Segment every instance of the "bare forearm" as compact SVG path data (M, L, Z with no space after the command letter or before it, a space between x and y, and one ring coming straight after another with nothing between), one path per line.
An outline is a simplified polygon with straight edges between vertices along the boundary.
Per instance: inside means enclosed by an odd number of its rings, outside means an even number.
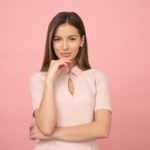
M54 135L53 135L55 139L61 140L64 141L79 142L83 142L85 141L92 140L100 138L104 138L105 136L104 131L105 131L103 126L102 126L96 122L93 122L89 123L81 125L74 126L68 127L60 127L55 129Z
M53 81L45 81L43 97L42 96L42 100L37 112L36 111L35 120L37 125L41 131L42 132L46 135L51 133L56 126L56 108L54 98L54 88Z

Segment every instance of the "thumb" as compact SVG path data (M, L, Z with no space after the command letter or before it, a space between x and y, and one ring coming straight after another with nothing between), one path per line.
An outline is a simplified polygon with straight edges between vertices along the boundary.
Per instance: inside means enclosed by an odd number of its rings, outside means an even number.
M29 130L30 132L33 127L34 123L30 123L29 128Z

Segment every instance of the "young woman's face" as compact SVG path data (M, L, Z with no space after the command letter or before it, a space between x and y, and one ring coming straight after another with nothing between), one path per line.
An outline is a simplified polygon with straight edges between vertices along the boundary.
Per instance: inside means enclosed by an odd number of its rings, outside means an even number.
M84 43L84 36L82 36L82 39L80 36L78 32L78 29L75 27L71 25L66 23L67 24L60 25L56 30L55 35L54 33L53 44L53 48L57 57L60 59L63 58L67 58L65 59L72 60L74 63L75 58L77 55L80 47L82 47Z

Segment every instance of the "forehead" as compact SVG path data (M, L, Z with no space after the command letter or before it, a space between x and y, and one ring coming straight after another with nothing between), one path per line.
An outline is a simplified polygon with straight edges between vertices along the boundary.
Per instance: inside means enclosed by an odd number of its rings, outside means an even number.
M63 24L59 26L58 27L55 32L55 36L64 36L75 35L79 35L78 29L72 25L65 23L67 24Z

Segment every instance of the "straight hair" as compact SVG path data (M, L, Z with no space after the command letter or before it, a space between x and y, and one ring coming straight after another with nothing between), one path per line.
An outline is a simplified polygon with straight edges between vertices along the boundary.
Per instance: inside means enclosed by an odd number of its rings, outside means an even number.
M78 65L79 68L83 70L87 70L91 68L90 63L89 65L88 54L88 50L86 34L84 25L82 20L78 14L74 12L68 12L64 11L66 12L60 12L53 18L49 24L47 32L46 42L45 45L45 49L43 63L40 71L48 71L51 61L51 60L55 60L59 59L56 55L54 51L52 43L53 43L53 39L56 29L61 25L67 23L77 28L80 36L81 38L84 34L85 38L84 43L82 47L79 48L79 51L75 59L75 64Z

